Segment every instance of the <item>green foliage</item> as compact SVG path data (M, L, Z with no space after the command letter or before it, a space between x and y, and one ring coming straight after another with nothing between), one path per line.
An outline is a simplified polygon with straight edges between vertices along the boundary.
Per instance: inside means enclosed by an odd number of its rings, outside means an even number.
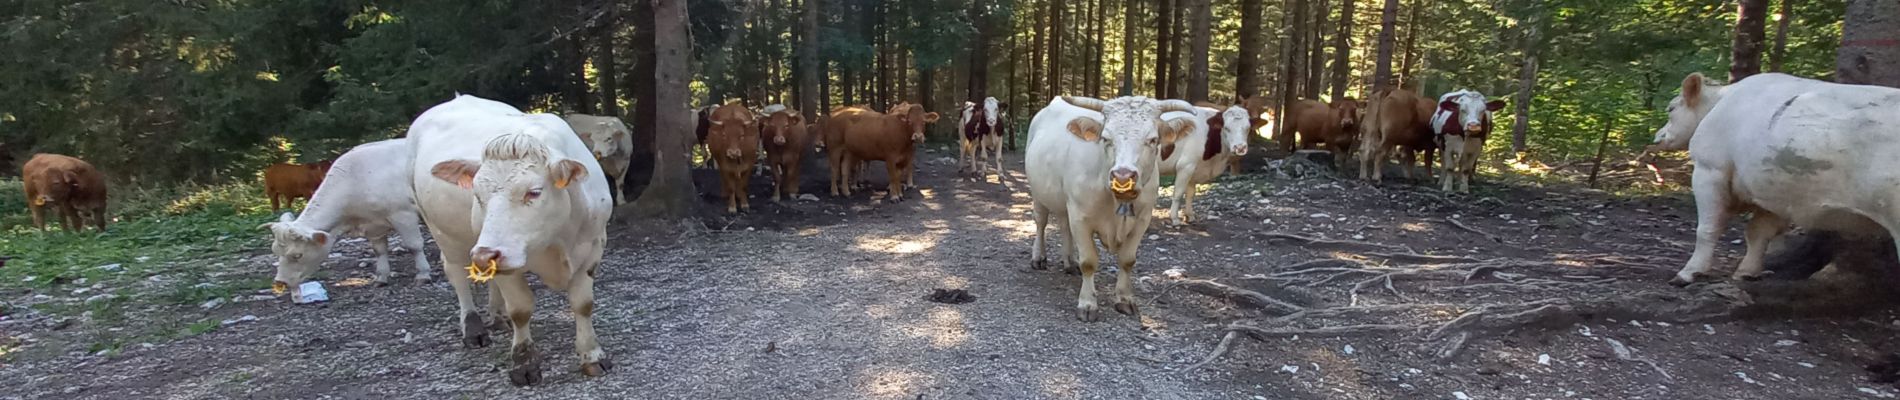
M116 220L104 234L89 230L74 233L57 230L45 232L32 228L24 206L0 208L0 255L13 257L0 272L0 290L19 288L53 289L61 282L70 282L81 278L115 287L121 282L133 282L153 274L180 272L202 274L207 267L194 262L259 249L267 239L256 226L272 218L257 186L238 184L213 186L181 187L175 189L131 191L117 198L109 209ZM0 187L0 200L15 201L19 184L5 181ZM111 264L119 264L117 269L100 268Z

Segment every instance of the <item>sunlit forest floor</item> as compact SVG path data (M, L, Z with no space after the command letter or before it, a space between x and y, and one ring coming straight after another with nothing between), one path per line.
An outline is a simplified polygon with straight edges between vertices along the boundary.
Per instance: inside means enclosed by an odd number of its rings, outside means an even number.
M1447 195L1396 177L1376 186L1296 169L1254 157L1243 176L1221 178L1195 204L1203 219L1184 228L1167 223L1164 199L1138 263L1140 318L1108 313L1099 324L1074 319L1076 276L1027 268L1033 228L1020 157L1004 162L1013 170L979 179L955 171L954 151L926 153L906 201L872 200L883 191L883 168L870 167L871 189L845 200L826 195L822 165L806 169L803 190L821 199L771 204L764 177L753 179L754 211L733 218L711 211L687 225L615 225L597 287L596 327L617 368L603 378L585 378L575 371L572 321L561 295L540 290L534 335L549 368L544 385L518 389L506 383L507 348L463 349L456 331L453 295L446 284L374 286L363 241L345 242L327 268L331 302L298 306L243 290L232 302L158 307L108 322L57 316L25 317L0 327L12 350L0 368L9 383L0 398L898 398L1387 399L1395 398L1794 399L1895 397L1894 386L1872 382L1862 366L1886 354L1897 316L1845 274L1825 272L1812 281L1732 283L1714 279L1682 289L1665 283L1690 252L1694 208L1681 194L1639 198L1561 185L1475 183L1473 195ZM181 320L221 321L185 336L98 349L94 344L123 332ZM216 260L250 283L270 276L269 252L262 247ZM964 289L974 301L954 305L926 299L936 289ZM1107 302L1115 273L1106 267L1096 281ZM1720 265L1732 269L1742 246L1727 244ZM700 188L716 188L713 172L695 171Z

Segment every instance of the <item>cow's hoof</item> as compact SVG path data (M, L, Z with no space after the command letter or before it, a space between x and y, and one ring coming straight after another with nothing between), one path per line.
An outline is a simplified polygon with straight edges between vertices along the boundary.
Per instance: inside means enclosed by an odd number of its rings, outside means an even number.
M1044 271L1048 269L1048 261L1045 259L1033 259L1030 264L1030 269L1038 271Z
M1747 281L1752 282L1761 280L1766 274L1762 272L1757 272L1752 274L1748 274L1740 272L1731 275L1731 279L1739 281Z
M604 357L598 361L593 363L586 363L581 366L581 373L586 376L593 377L603 376L613 369L613 365L610 359Z
M1079 320L1083 322L1097 322L1101 320L1098 306L1093 304L1086 305L1078 306L1076 310L1076 315Z
M1670 285L1678 287L1685 287L1690 284L1694 283L1695 279L1694 275L1688 275L1678 274L1668 282Z
M432 281L432 277L429 275L417 275L412 280L413 284L418 285L427 285Z
M483 323L481 317L473 313L468 313L463 318L463 336L462 340L463 344L466 348L484 348L488 346L492 343L487 335L488 329Z
M509 372L510 382L517 386L527 386L539 384L542 380L543 376L541 368L541 357L533 348L531 344L522 344L514 351L511 358L514 366Z
M390 283L390 279L387 277L379 277L374 278L374 284L378 287L387 287Z
M1114 305L1114 309L1119 313L1130 316L1139 317L1140 315L1139 307L1132 300L1127 302L1119 302Z

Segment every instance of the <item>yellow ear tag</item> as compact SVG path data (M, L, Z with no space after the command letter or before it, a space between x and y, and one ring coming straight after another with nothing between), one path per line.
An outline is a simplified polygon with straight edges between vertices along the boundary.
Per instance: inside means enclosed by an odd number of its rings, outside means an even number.
M277 295L281 295L287 293L287 284L280 282L273 282L272 287L272 292Z
M472 281L476 283L484 283L492 278L496 275L498 270L495 261L491 261L486 269L480 268L473 262L466 268Z

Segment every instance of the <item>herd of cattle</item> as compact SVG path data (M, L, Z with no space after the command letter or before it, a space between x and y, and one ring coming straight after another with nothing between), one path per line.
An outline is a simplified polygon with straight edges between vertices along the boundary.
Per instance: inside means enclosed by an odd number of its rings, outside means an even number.
M362 144L326 164L273 166L264 174L274 210L279 199L309 198L303 213L266 224L278 262L272 288L300 300L300 284L319 268L341 235L373 238L377 283L390 281L387 238L392 232L414 258L417 282L431 280L419 226L426 224L441 251L442 271L456 293L462 342L470 348L490 345L483 319L512 326L510 382L521 386L541 381L541 359L528 329L534 301L524 273L533 272L546 286L566 293L575 321L575 348L583 375L599 376L613 368L592 327L593 283L606 241L606 222L624 194L609 185L625 173L631 146L626 125L613 117L532 115L502 103L461 94L420 114L405 138ZM1668 123L1656 133L1656 149L1688 150L1695 166L1693 187L1699 215L1695 251L1674 282L1685 284L1710 267L1725 224L1737 212L1753 213L1745 231L1747 250L1735 278L1759 277L1765 244L1790 227L1900 236L1900 121L1900 89L1837 84L1777 74L1758 75L1724 87L1696 75L1684 79L1681 95L1670 102ZM1063 234L1060 260L1081 273L1075 315L1086 322L1101 319L1095 292L1098 241L1118 260L1114 310L1131 316L1140 313L1132 283L1137 251L1153 216L1163 175L1177 178L1170 218L1177 224L1193 221L1193 185L1210 181L1248 151L1248 136L1266 120L1243 104L1224 107L1134 96L1109 99L1064 96L1053 98L1030 119L1024 161L1036 229L1030 261L1036 270L1049 267L1046 231L1052 219ZM837 107L819 124L808 123L797 110L775 104L756 111L735 102L697 110L700 138L720 178L729 213L748 208L746 183L762 155L774 181L773 197L796 196L800 156L814 145L828 154L832 195L850 196L853 179L872 160L886 164L890 199L899 199L910 181L926 126L940 117L908 102L881 113L866 106ZM1418 153L1430 164L1434 150L1443 148L1441 188L1465 191L1500 102L1461 89L1432 100L1405 90L1390 90L1361 103L1304 101L1288 106L1285 130L1300 134L1299 144L1283 139L1282 146L1326 147L1342 166L1357 152L1362 178L1379 179L1384 158L1395 151L1407 176ZM23 177L36 225L44 230L41 209L58 206L68 230L92 221L104 230L106 180L93 166L73 157L40 153L25 164ZM960 116L961 167L981 173L988 167L1002 174L1001 149L1008 106L991 98L965 103ZM476 308L472 284L487 282L487 310Z

